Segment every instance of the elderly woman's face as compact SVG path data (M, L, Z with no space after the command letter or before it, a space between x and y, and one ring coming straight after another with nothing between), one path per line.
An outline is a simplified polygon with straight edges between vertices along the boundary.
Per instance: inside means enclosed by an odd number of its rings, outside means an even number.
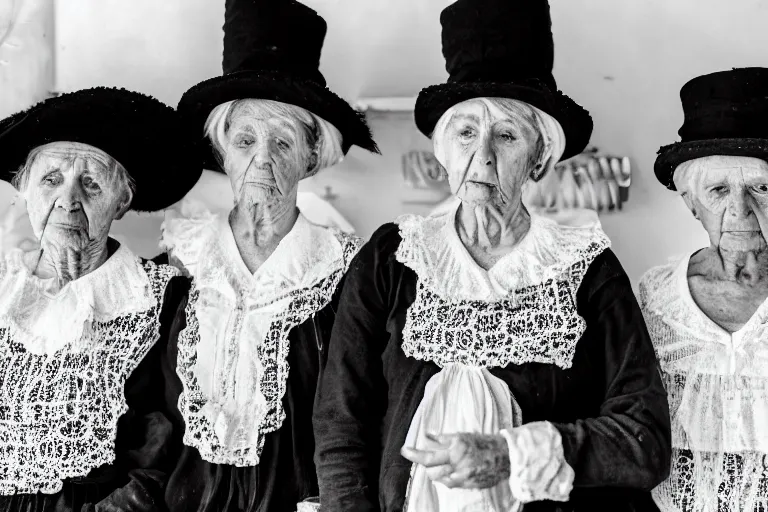
M452 193L466 203L477 205L489 204L501 208L517 205L521 200L522 189L534 166L538 164L541 157L541 137L532 118L507 114L495 106L482 100L470 100L457 105L443 132L434 136L442 138L439 142L443 147L444 163Z
M23 194L26 200L31 223L36 236L43 243L76 248L85 247L90 241L107 236L113 220L120 217L126 208L129 200L119 178L112 169L112 158L104 152L89 145L70 142L57 142L46 145L40 152L30 168Z
M306 174L312 163L312 151L308 144L304 130L299 121L289 116L274 117L261 114L246 104L239 105L232 114L232 118L224 151L224 168L230 179L237 203L249 204L277 202L293 196L299 182Z
M727 250L742 251L759 251L765 249L768 232L768 163L760 159L739 157L734 159L720 158L708 164L698 172L692 184L691 197L691 204L707 232L713 244Z

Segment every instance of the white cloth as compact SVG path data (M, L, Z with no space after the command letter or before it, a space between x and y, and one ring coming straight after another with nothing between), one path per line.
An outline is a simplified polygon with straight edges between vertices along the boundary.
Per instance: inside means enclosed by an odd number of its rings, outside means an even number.
M768 355L768 301L764 302L742 328L731 334L716 324L699 309L690 293L687 275L690 256L647 271L640 283L640 303L660 363L669 401L672 424L672 467L670 477L653 491L653 497L662 512L695 511L705 512L762 510L768 503Z
M192 208L166 215L161 244L193 276L193 285L186 311L187 327L179 334L177 370L184 388L179 400L179 407L186 424L184 443L196 448L204 459L212 463L248 466L258 465L266 434L279 428L285 416L282 404L288 373L289 332L327 304L352 257L360 246L360 240L334 229L313 225L301 213L294 226L264 263L252 275L243 262L225 214L214 214L202 208Z
M506 384L486 369L459 364L450 364L431 378L426 385L424 396L411 422L405 445L417 449L430 449L435 444L424 435L430 433L447 434L465 432L497 434L503 429L509 429L522 423L522 415L520 409ZM522 504L513 499L509 484L505 481L489 489L470 490L449 488L432 482L423 466L415 465L412 472L407 501L407 510L422 512L468 512L472 511L495 512L518 510Z
M60 492L65 479L85 476L93 469L113 462L118 420L128 410L124 393L126 381L159 337L159 320L168 281L179 272L171 267L139 262L128 249L122 247L95 271L72 282L55 295L46 292L47 283L31 275L18 252L8 254L0 268L0 449L0 495Z
M24 263L22 249L12 249L5 254L0 266L0 325L10 329L27 350L36 354L52 354L66 345L70 345L70 351L100 340L93 335L92 326L94 322L108 322L120 316L148 310L154 302L149 279L138 258L126 246L122 245L100 267L80 278L69 282L58 291L53 291L54 279L43 280L34 276Z
M471 432L488 434L532 428L521 424L520 412L507 386L488 372L488 368L536 362L570 368L576 345L587 326L576 310L576 293L591 261L611 244L593 217L586 226L568 227L533 215L529 232L512 251L487 271L477 264L463 245L456 230L455 220L459 204L426 217L408 215L398 219L402 241L396 254L398 260L418 275L416 298L408 309L401 347L406 356L434 362L443 369L428 381L424 397L410 425L407 446L428 446L427 430L437 433ZM407 503L409 510L451 512L508 512L517 510L526 498L547 494L525 479L523 473L515 472L509 482L484 492L442 489L429 482L423 468L414 466ZM558 437L525 434L514 439L543 439L542 447L530 446L525 453L539 453L555 471L551 477L558 481L548 499L567 500L574 474L563 459L563 452L552 449L552 439L561 444ZM537 457L517 457L532 462ZM539 485L549 485L552 481L542 481Z

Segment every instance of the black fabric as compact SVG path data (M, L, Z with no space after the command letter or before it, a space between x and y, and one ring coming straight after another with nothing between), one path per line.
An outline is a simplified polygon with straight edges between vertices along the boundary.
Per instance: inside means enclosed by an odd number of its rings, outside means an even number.
M681 88L680 96L684 113L684 123L678 131L682 141L660 147L654 168L658 180L669 189L675 190L673 179L675 169L682 163L692 159L715 155L749 156L768 160L768 68L736 68L700 76L689 81Z
M169 330L179 303L187 293L188 285L182 277L171 278L167 288L160 318L160 338L127 380L125 386L125 396L129 410L119 419L115 447L116 463L95 468L86 477L67 479L61 492L54 494L25 494L10 496L0 496L0 512L94 512L102 510L128 512L164 512L163 497L166 480L173 466L170 451L173 439L172 422L163 412L161 358L166 351Z
M209 79L197 84L184 93L177 108L186 121L190 138L196 144L200 165L207 169L221 171L211 147L203 136L204 125L211 111L220 104L239 99L261 99L277 101L301 107L334 125L342 135L342 148L345 155L353 144L372 152L379 152L363 115L326 87L326 82L319 69L320 57L327 29L326 21L312 9L294 0L227 0L225 6L223 76Z
M202 172L189 157L190 153L178 117L174 109L147 95L118 88L96 87L66 94L45 100L24 111L0 121L0 178L9 182L24 164L30 151L38 146L59 141L79 142L93 146L107 153L121 164L134 180L137 189L130 209L141 211L154 211L161 210L179 201L196 183Z
M577 308L588 327L578 343L571 368L566 370L550 364L530 363L490 369L492 374L506 382L521 408L524 423L543 420L551 421L561 432L566 460L576 472L575 487L567 503L541 502L525 505L524 512L586 511L656 511L649 491L668 476L671 453L670 419L666 395L649 335L628 279L614 254L607 249L592 262L577 294ZM323 509L339 512L402 512L411 465L399 452L429 379L440 370L435 364L406 357L400 348L407 310L415 298L417 275L394 258L401 240L397 226L388 223L377 231L352 262L341 296L324 375L319 385L314 419L317 468Z
M517 99L528 103L553 116L562 125L566 138L565 159L580 153L588 143L593 129L593 122L587 111L557 89L556 81L553 75L554 50L549 5L546 0L459 0L444 9L440 17L442 28L442 49L449 75L447 83L428 87L419 92L415 109L415 122L420 131L429 137L443 113L457 103L480 97L499 97Z
M295 512L298 503L308 498L319 496L315 466L313 461L314 441L311 418L317 383L327 356L327 346L335 316L337 296L328 305L289 333L290 346L288 360L290 371L283 400L286 417L280 429L267 435L259 465L250 467L239 467L213 464L203 460L196 449L183 444L184 421L176 406L183 386L176 372L178 334L186 327L185 302L178 309L167 351L163 358L163 371L166 383L164 398L168 414L174 424L173 458L178 461L168 483L165 495L166 505L170 512Z

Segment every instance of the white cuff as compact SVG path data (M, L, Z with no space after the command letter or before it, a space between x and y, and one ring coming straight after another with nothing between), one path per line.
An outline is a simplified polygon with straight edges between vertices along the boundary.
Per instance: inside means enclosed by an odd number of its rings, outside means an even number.
M543 421L530 423L508 430L499 431L507 440L510 462L510 476L509 481L512 494L516 500L525 503L544 500L567 502L572 489L575 473L565 460L560 432L549 422Z

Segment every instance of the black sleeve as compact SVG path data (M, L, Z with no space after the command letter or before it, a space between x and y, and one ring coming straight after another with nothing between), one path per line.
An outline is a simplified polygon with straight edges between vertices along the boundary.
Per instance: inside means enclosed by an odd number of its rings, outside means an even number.
M346 276L328 349L327 360L319 383L313 420L316 441L315 460L318 473L322 509L337 512L365 512L378 511L378 475L380 452L380 429L386 406L386 383L383 376L381 355L389 337L386 326L394 280L391 262L400 240L397 228L393 223L381 227L361 249L352 262Z
M651 490L668 476L671 458L671 429L667 397L650 337L628 278L614 254L607 250L591 264L578 293L579 309L587 324L587 331L582 341L586 341L604 368L603 378L605 383L605 393L599 413L596 417L565 424L555 424L561 434L566 460L575 472L574 487L617 487Z
M170 420L163 410L163 381L161 369L161 357L167 346L170 327L180 302L184 301L189 286L185 278L176 277L169 282L160 316L160 330L158 340L128 379L125 386L126 400L129 410L121 419L120 437L116 442L115 474L118 478L115 490L92 508L86 505L85 510L135 512L164 511L164 489L167 477L172 468L169 445L172 439L173 428Z

